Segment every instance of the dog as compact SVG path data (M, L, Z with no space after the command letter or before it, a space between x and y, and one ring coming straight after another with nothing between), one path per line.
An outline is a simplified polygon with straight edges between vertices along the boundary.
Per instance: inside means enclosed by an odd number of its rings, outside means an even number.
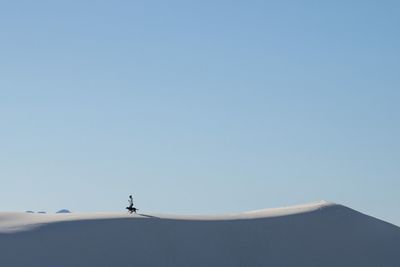
M130 214L135 213L136 214L138 210L138 209L132 206L128 207L126 207L126 208Z

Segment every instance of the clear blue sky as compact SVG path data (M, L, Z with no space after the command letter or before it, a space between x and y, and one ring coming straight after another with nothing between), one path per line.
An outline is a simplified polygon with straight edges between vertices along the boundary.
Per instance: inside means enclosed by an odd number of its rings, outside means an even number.
M143 212L200 213L222 213L281 206L324 199L344 204L361 211L400 225L400 74L400 5L397 1L252 1L0 1L0 210L55 210L66 208L76 211L123 210L130 192Z

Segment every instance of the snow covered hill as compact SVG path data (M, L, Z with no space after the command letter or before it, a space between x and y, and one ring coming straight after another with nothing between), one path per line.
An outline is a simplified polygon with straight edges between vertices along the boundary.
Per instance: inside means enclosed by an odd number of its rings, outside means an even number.
M130 215L123 213L73 213L45 214L0 212L0 266L11 267L49 267L110 266L195 267L276 266L317 267L357 267L396 267L400 266L400 228L343 206L323 201L304 205L219 216Z

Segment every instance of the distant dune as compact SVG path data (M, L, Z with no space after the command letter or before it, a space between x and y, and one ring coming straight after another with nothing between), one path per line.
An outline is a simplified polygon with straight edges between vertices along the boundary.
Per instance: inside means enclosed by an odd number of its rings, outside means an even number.
M283 208L271 209L228 215L214 216L130 215L123 213L73 213L45 214L0 212L0 266L9 267L88 267L92 266L117 267L121 266L156 267L234 267L239 266L248 267L257 266L334 267L400 267L400 228L341 205L321 201L316 203Z

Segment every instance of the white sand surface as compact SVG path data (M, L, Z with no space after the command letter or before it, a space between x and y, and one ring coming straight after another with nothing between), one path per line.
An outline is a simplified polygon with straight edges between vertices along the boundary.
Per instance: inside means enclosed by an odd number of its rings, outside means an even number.
M108 266L164 266L168 267L207 266L229 267L240 266L308 266L331 266L396 267L400 266L400 228L343 206L324 201L320 201L303 205L223 215L207 215L128 214L124 212L43 214L10 212L0 212L0 266L17 267Z

